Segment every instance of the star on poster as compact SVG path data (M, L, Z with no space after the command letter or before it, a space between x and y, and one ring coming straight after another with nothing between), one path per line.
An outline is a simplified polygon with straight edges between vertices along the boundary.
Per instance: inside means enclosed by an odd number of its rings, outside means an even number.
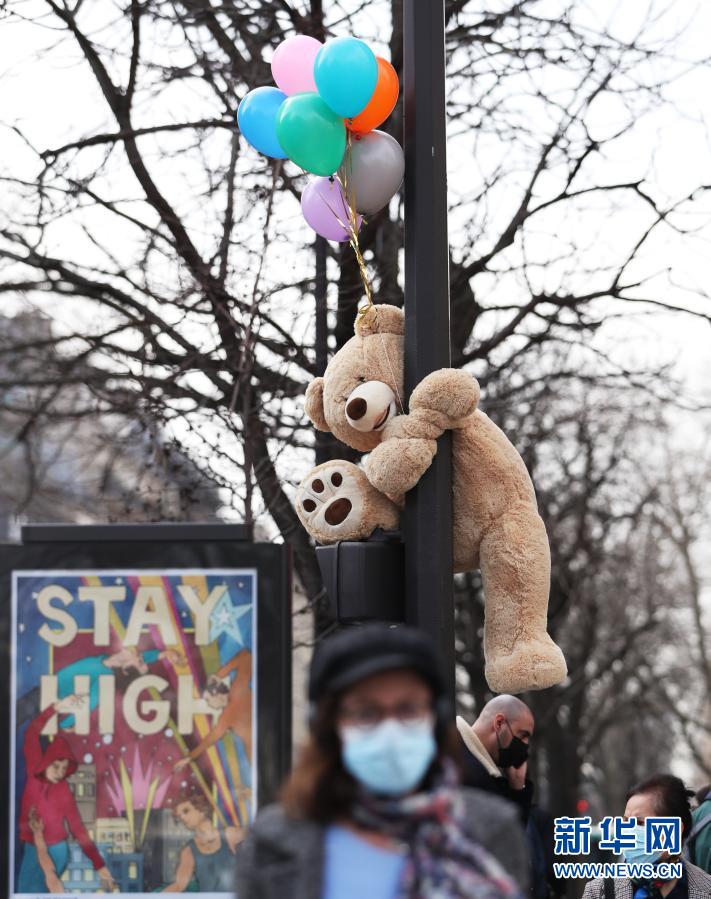
M231 637L240 646L244 646L245 642L239 623L242 618L251 612L251 605L247 604L235 606L232 602L229 591L225 590L215 607L212 614L210 624L210 640L214 641L224 633Z

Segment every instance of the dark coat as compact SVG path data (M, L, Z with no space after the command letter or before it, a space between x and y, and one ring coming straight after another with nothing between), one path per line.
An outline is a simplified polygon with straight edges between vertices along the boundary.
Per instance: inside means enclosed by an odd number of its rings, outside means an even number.
M237 899L281 899L292 896L301 899L322 899L325 827L310 821L295 821L288 818L281 806L273 805L260 812L241 847L237 868ZM524 836L515 811L507 803L475 790L463 789L466 807L466 825L469 835L494 856L525 892L528 888L529 865Z
M463 769L462 781L466 786L485 791L513 803L517 806L523 825L527 824L533 798L534 790L533 782L526 780L524 788L520 790L514 790L509 784L507 778L503 775L496 777L489 773L480 760L475 757L467 748L463 747L462 757Z

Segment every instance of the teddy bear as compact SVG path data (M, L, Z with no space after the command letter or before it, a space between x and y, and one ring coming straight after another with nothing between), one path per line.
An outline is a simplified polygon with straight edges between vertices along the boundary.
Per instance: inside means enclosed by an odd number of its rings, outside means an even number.
M452 432L453 550L454 572L481 569L485 601L484 650L487 682L495 693L517 693L532 689L543 689L563 681L567 672L563 654L547 633L547 611L550 582L550 554L546 530L538 512L534 488L522 458L502 431L478 408L479 384L468 372L444 368L427 375L412 392L407 413L403 407L404 351L404 314L399 308L379 303L364 308L356 318L355 335L331 358L325 373L307 386L305 410L316 429L332 432L342 443L367 454L363 468L339 459L316 466L297 487L296 510L306 529L316 541L324 544L368 538L377 528L396 530L407 492L413 488L430 465L437 449L437 439L446 429Z

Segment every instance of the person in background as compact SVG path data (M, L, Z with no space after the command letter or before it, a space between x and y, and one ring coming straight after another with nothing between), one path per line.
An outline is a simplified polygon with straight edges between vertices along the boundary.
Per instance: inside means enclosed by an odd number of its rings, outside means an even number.
M306 899L413 899L426 896L441 899L515 899L527 889L528 863L523 834L515 811L495 797L459 787L448 701L443 677L428 637L412 628L371 625L345 630L318 644L309 676L310 736L282 793L280 804L262 810L243 843L237 874L238 899L283 899L286 895Z
M697 806L692 815L692 828L687 841L686 854L690 861L708 873L711 873L711 784L707 784L698 791L695 798Z
M526 826L533 798L534 786L527 778L527 764L530 740L534 730L534 718L532 712L522 700L510 695L502 694L488 701L471 727L462 717L457 717L457 727L465 747L463 784L487 791L515 803L519 810L522 823Z
M553 822L549 815L533 803L534 786L527 776L529 743L534 731L535 722L533 714L527 705L517 697L501 694L486 704L471 727L462 717L457 717L457 727L465 747L463 783L497 795L515 804L525 827L531 866L531 899L549 899L564 892L564 885L554 876L553 861Z
M610 880L597 879L587 882L582 899L659 899L709 899L711 895L711 877L699 868L679 856L671 857L667 851L651 855L645 853L643 847L623 853L625 862L637 864L681 861L683 866L682 878L664 881L642 879L636 880L625 878ZM686 841L691 831L692 819L689 799L693 794L687 790L680 779L670 774L657 774L633 786L628 794L624 818L636 818L638 828L644 833L644 823L647 817L680 817L682 824L682 842Z
M554 866L556 860L555 851L555 819L547 810L534 803L531 807L526 828L526 836L529 848L531 860L531 899L554 899L565 895L565 881L556 876Z

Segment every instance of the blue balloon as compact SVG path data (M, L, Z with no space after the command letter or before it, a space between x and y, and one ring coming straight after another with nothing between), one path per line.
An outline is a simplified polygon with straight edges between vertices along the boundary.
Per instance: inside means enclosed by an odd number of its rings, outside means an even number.
M270 157L286 159L287 155L282 148L276 134L276 121L279 110L283 102L287 99L287 95L275 87L265 87L257 88L247 93L239 104L237 117L240 130L248 143L260 152Z
M327 41L317 55L314 66L314 78L320 96L335 113L347 119L356 116L366 107L374 92L378 79L378 65L377 60L371 49L362 41L354 37L344 36Z

